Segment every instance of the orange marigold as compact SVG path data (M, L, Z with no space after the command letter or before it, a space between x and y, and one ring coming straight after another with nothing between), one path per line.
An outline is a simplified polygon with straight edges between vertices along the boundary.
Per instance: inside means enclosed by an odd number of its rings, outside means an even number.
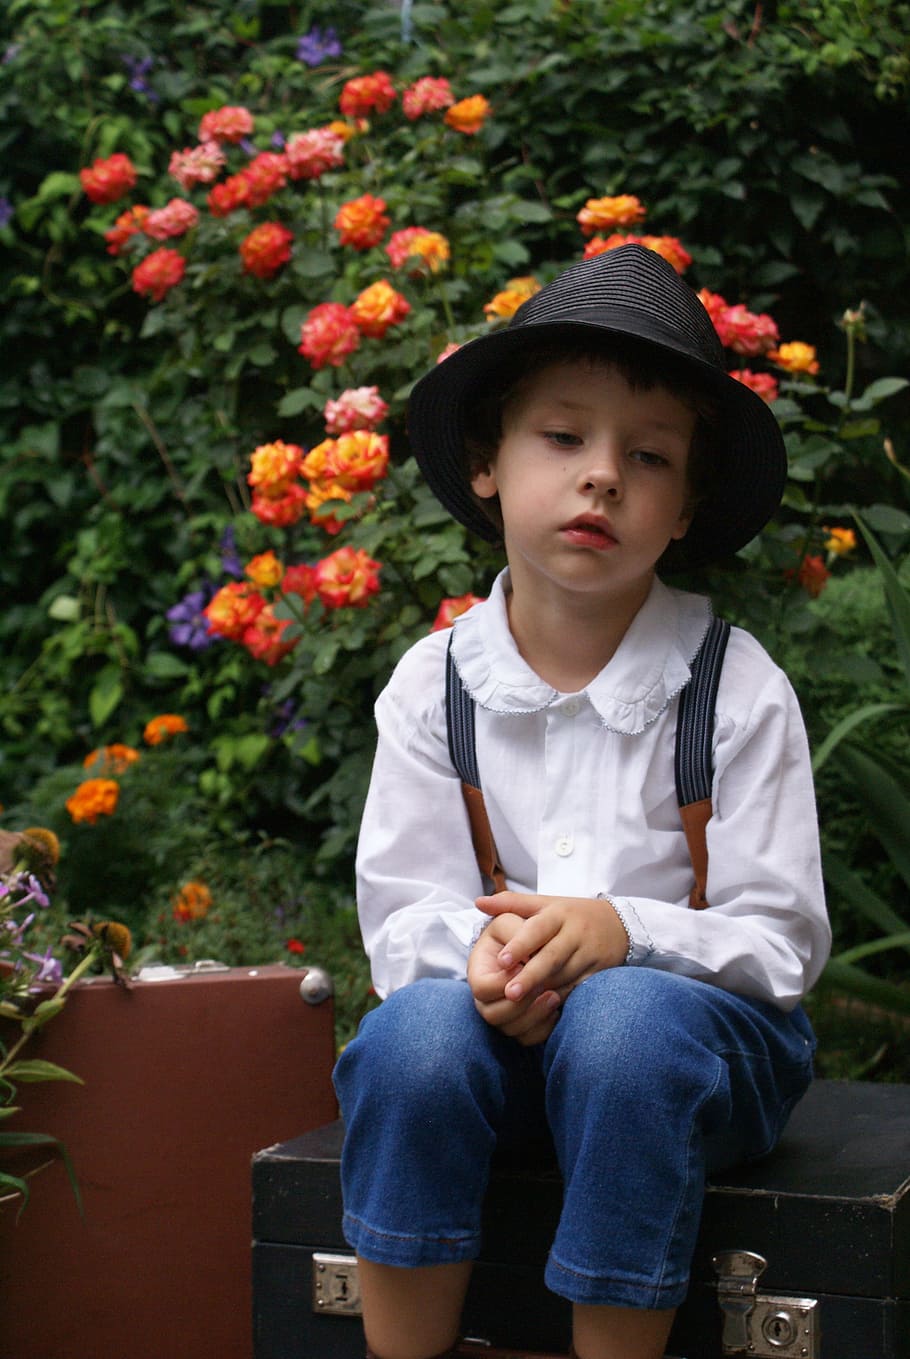
M175 714L168 713L159 715L151 719L144 728L143 737L148 745L155 746L160 744L177 734L188 731L188 725L183 717Z
M87 822L94 825L100 815L112 815L116 809L119 796L119 785L115 780L104 778L93 778L83 782L66 801L65 805L74 823Z
M387 280L379 280L360 293L350 308L351 314L362 334L372 338L383 338L388 330L402 321L410 312L411 306L405 297L394 289Z
M105 772L117 774L122 773L141 758L140 753L134 748L122 743L114 743L91 751L83 760L84 768L90 768L94 765L99 765Z
M184 884L173 899L172 906L173 918L182 923L205 918L213 903L211 891L205 883L197 879Z
M595 232L614 228L620 226L632 226L645 219L646 210L637 197L630 195L620 195L589 199L576 216L584 235L591 235Z
M491 105L483 95L474 95L461 100L449 107L444 116L445 125L465 135L475 135L480 132L491 112Z

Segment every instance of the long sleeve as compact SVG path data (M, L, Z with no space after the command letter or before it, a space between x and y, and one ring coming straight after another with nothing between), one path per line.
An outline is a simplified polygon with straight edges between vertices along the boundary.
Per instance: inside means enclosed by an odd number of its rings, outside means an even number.
M733 628L722 673L714 732L713 816L708 826L708 909L687 908L693 872L675 798L673 758L678 696L708 616L698 599L658 587L606 669L582 693L567 695L548 689L516 654L500 599L493 597L456 622L455 661L476 702L477 752L485 803L508 885L518 891L561 896L610 896L631 934L631 964L663 968L791 1009L817 980L830 950L808 747L797 700L784 674L749 634ZM358 902L363 936L380 996L421 976L464 976L470 946L487 918L473 904L482 890L458 779L449 760L445 724L445 634L434 634L407 653L377 704L378 745L358 853Z

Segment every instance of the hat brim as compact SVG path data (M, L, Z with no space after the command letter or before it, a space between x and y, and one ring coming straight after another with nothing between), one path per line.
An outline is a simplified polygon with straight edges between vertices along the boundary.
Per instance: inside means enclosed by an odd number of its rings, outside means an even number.
M674 370L690 376L694 388L707 394L715 409L718 420L712 421L714 454L707 486L686 535L673 551L676 565L695 566L732 555L754 538L778 509L787 479L786 449L779 424L766 403L749 388L711 362L703 361L674 341L674 333L657 334L652 317L645 324L634 310L617 307L613 319L605 319L602 306L595 321L580 308L571 321L537 322L492 332L467 343L439 363L415 385L409 401L408 432L411 448L429 486L454 518L486 541L499 541L500 534L471 492L464 460L464 415L481 391L492 369L544 340L559 340L585 332L630 336L673 359Z

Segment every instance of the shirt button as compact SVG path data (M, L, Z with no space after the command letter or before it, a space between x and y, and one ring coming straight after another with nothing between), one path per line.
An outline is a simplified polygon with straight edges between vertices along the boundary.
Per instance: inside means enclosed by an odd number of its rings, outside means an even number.
M562 710L565 715L572 718L578 714L580 705L577 700L572 699L566 702L563 706Z
M563 834L556 839L555 846L556 854L561 857L566 857L572 854L574 846L573 836L567 834Z

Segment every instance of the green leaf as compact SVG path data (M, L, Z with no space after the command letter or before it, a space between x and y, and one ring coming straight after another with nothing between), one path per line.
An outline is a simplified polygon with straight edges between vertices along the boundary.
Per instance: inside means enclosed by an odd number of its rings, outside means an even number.
M885 713L903 710L907 706L899 703L877 703L866 705L848 714L832 729L814 754L812 761L812 767L814 774L819 771L837 745L859 725Z
M885 377L874 381L867 387L860 398L863 402L872 404L894 395L908 386L908 379L896 377Z
M902 786L890 771L870 756L851 746L843 746L840 758L869 819L870 828L886 849L895 869L910 887L910 843L907 836L907 829L910 824L910 797L906 786Z
M101 728L122 700L124 694L120 668L116 666L106 666L101 672L89 695L89 712L95 728Z
M51 603L48 609L48 617L63 622L71 622L77 620L80 614L80 606L77 598L70 595L57 595Z
M844 963L854 963L864 959L895 948L901 948L910 951L910 929L863 943L836 955L839 962Z
M882 578L899 657L910 686L910 594L900 581L890 561L860 514L856 513L854 517L864 537Z
M147 673L155 678L168 680L181 678L190 673L191 668L187 663L178 657L168 652L151 652L146 656L145 665Z
M14 1063L5 1070L4 1076L21 1083L35 1083L47 1081L60 1081L83 1084L82 1078L54 1063L41 1059L27 1059Z
M865 507L862 512L863 518L867 525L877 532L898 535L910 533L910 515L892 505L873 505Z
M892 983L871 976L858 966L832 958L828 963L818 984L819 989L837 989L858 997L891 1012L906 1014L910 1013L910 989L906 990Z
M825 851L823 858L823 869L825 880L829 886L852 910L857 912L886 933L900 933L908 928L907 922L886 902L868 887L866 883L838 856L831 851Z
M301 387L286 393L278 405L277 412L279 416L287 418L297 416L307 409L322 409L325 403L325 397L308 387Z

